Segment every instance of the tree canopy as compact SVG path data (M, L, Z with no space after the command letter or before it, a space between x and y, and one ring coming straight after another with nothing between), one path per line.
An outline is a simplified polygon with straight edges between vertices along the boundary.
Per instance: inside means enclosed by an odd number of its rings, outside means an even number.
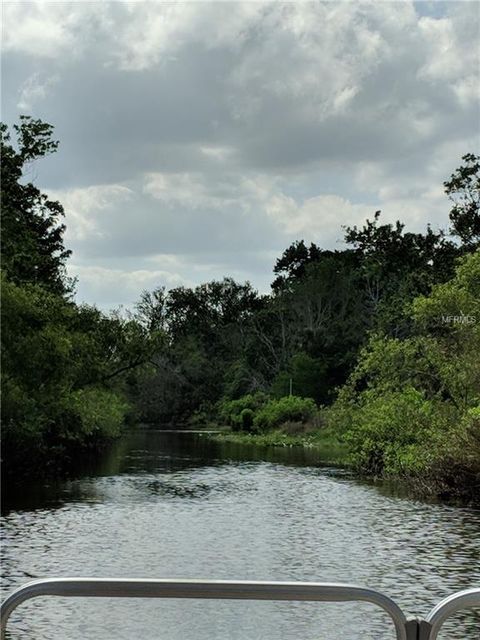
M66 262L71 252L64 246L64 211L61 204L52 200L25 177L32 163L57 150L58 143L52 139L52 125L23 116L15 127L16 145L12 145L9 131L4 124L0 125L2 162L1 175L2 234L1 239L3 273L1 293L2 333L2 445L4 460L1 471L40 473L44 468L64 464L78 447L96 446L105 439L119 434L127 414L133 412L129 394L134 381L131 373L148 365L152 352L159 344L159 333L148 329L132 318L124 318L117 314L104 315L94 307L77 305L72 301L73 281L66 276Z
M1 241L2 267L10 280L20 284L27 283L38 284L55 293L64 294L72 290L72 282L68 280L65 270L66 261L71 252L64 247L63 238L65 227L63 222L64 210L59 202L51 200L31 182L26 180L27 170L36 161L57 150L58 142L52 139L53 127L41 121L24 116L20 120L20 124L14 126L16 137L16 147L12 144L10 134L6 125L0 124L2 162L1 167Z
M444 182L445 192L453 203L450 215L450 219L452 223L452 233L460 238L463 243L470 247L478 247L480 242L480 156L470 153L463 156L463 164L451 176L449 180Z

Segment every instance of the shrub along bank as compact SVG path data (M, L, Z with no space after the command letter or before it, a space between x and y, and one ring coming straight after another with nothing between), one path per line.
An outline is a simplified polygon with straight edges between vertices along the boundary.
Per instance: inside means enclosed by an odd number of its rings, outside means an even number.
M294 396L286 396L278 399L270 398L265 392L247 395L235 400L223 400L218 403L216 410L220 426L228 428L224 433L211 436L215 440L227 442L265 447L302 447L315 448L318 452L318 456L324 463L348 466L348 454L345 438L338 438L336 433L325 424L324 409L318 408L313 399Z

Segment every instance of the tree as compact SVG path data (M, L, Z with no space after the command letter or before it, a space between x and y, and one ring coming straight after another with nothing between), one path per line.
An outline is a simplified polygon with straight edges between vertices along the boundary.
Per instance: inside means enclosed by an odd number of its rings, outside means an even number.
M302 277L290 283L287 289L277 294L276 298L282 300L286 318L283 332L287 339L285 351L287 356L303 352L323 363L324 374L317 382L318 391L313 396L311 392L307 394L325 403L334 387L344 382L353 365L359 348L363 342L369 325L369 318L364 299L359 293L361 289L361 273L356 265L351 251L332 253L326 252L318 260L307 265ZM297 389L297 393L303 393L301 389Z
M136 371L148 368L152 353L159 350L164 337L160 327L147 325L134 318L103 314L94 307L76 305L70 298L73 286L65 274L65 263L70 253L63 245L64 226L60 221L64 214L61 204L51 200L30 182L25 181L25 170L31 162L57 150L57 142L52 139L52 126L24 116L14 128L17 140L16 149L11 144L6 125L0 125L2 160L1 174L3 271L2 276L2 442L5 459L1 472L21 475L22 470L31 474L52 462L63 464L78 447L98 446L102 441L120 434L124 419L130 408L126 400L137 380Z
M274 290L282 288L288 282L302 277L305 273L307 265L319 260L322 255L333 253L323 251L316 245L312 242L308 248L303 240L292 243L277 261L274 267L274 272L277 276L276 280L271 285Z
M398 221L394 224L379 224L380 211L377 211L373 220L367 220L363 228L345 228L345 241L354 247L362 275L362 290L368 311L372 319L372 326L383 329L393 334L402 333L405 319L405 304L412 300L415 296L428 293L434 284L447 281L453 275L456 259L460 252L453 242L446 239L442 231L435 232L428 226L425 233L404 232L404 224Z
M470 153L462 157L464 164L451 175L450 180L444 182L445 191L454 205L450 213L450 219L452 223L452 233L460 238L470 250L478 247L480 242L480 157Z
M165 291L165 287L159 287L151 292L147 291L143 291L139 301L135 306L136 312L136 320L150 332L157 331L166 331L166 309L167 295Z
M156 331L166 336L161 350L154 351L151 359L156 369L156 375L146 382L139 396L137 405L142 416L151 420L169 421L186 419L204 403L216 402L226 387L231 387L233 394L239 388L250 389L250 382L243 379L243 373L237 378L239 360L245 357L250 317L261 303L256 293L249 283L239 284L229 277L221 281L212 281L194 288L178 287L167 292L162 288L143 293L136 307L136 318L149 332ZM249 372L247 364L243 372Z
M384 293L396 288L401 280L408 274L415 274L416 293L426 293L433 284L444 281L452 276L458 251L453 243L446 239L442 231L434 232L429 225L425 233L404 232L404 225L399 220L394 224L379 224L380 211L376 211L374 220L367 220L362 229L345 227L345 241L353 246L356 252L360 254L368 292L372 302L377 303Z
M413 322L411 335L401 339L380 335L372 335L367 346L361 352L357 365L330 412L329 423L343 432L350 446L353 463L367 473L419 478L422 488L434 492L460 493L469 497L478 496L478 482L480 467L480 252L462 257L452 279L445 283L435 285L428 295L416 297L409 307Z
M324 403L328 400L326 379L327 367L324 359L315 359L305 353L300 352L294 355L288 364L288 369L280 373L273 382L271 389L272 395L278 399L290 394L290 388L293 395L301 395L304 397L312 398L319 403Z
M66 277L65 262L71 252L64 247L63 238L65 227L60 221L64 214L63 206L58 202L51 200L32 183L23 181L27 167L36 160L56 151L59 142L52 140L53 127L47 123L25 116L20 116L20 124L14 125L17 141L16 149L10 142L10 135L6 124L0 124L2 164L1 169L1 205L2 209L1 232L1 246L3 270L11 281L21 284L27 283L38 284L55 293L65 294L72 291L73 283Z

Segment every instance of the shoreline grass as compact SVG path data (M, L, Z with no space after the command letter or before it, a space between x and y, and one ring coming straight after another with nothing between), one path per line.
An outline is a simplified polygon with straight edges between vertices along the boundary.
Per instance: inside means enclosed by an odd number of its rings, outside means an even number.
M315 451L320 462L334 466L343 467L350 467L347 445L338 439L337 435L327 428L301 433L292 434L281 427L264 433L233 432L228 429L220 433L209 435L210 439L217 442L268 448L279 448L284 447L293 448L300 447Z

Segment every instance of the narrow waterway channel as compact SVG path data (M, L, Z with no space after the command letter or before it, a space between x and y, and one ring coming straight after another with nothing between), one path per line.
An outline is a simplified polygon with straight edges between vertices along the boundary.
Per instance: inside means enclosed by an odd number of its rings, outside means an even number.
M216 444L197 434L139 430L124 437L95 464L87 464L77 479L54 483L35 483L5 497L2 519L2 553L3 595L34 577L77 576L325 581L356 583L374 588L392 597L409 615L423 616L442 598L458 590L480 585L480 510L422 502L388 493L385 489L362 483L344 472L318 466L314 455L300 449L260 450ZM395 635L386 617L369 604L345 604L182 601L138 601L41 598L20 607L11 618L9 638L27 640L335 640L388 640ZM444 640L474 640L480 638L480 611L470 611L454 617L440 637Z

